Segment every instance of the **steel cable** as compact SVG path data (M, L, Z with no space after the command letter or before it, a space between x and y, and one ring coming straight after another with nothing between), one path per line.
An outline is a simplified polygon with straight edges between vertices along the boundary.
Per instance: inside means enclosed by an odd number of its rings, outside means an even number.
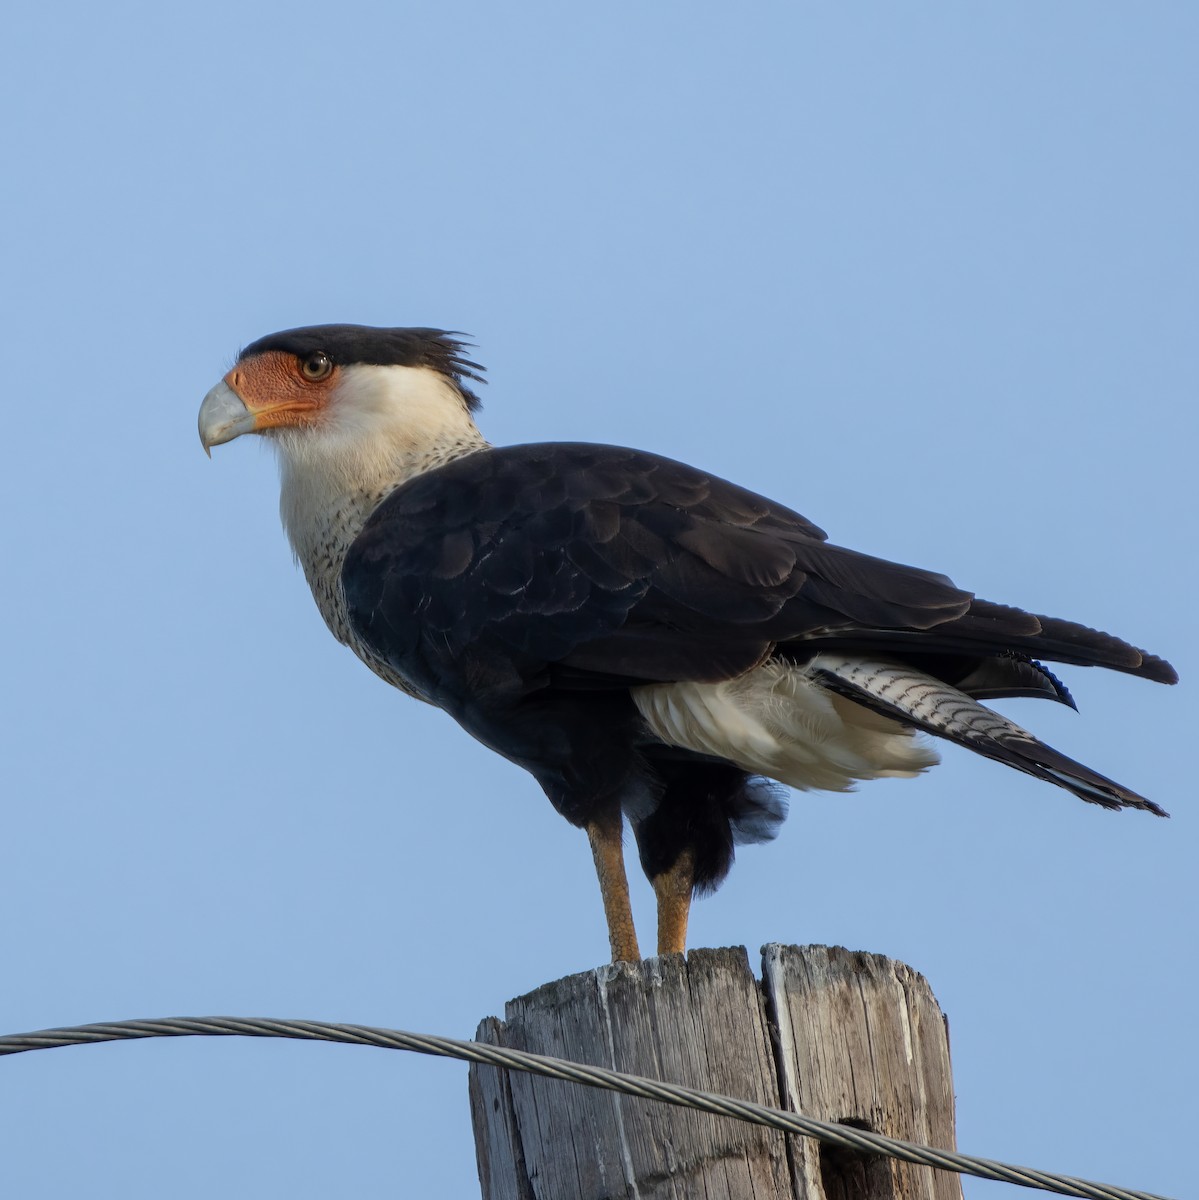
M730 1117L864 1153L880 1154L917 1164L1092 1200L1167 1200L1159 1196L914 1144L866 1131L699 1090L606 1069L482 1043L375 1027L311 1021L252 1018L205 1017L138 1020L89 1024L0 1037L0 1056L63 1046L132 1039L194 1035L272 1037L338 1042L412 1051L525 1072Z

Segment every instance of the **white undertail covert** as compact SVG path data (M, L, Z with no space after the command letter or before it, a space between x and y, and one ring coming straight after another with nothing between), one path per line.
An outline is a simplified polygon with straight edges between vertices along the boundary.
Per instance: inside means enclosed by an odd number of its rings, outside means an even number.
M732 680L716 683L673 683L649 685L632 690L634 701L653 734L668 744L731 761L746 770L803 790L848 791L860 780L914 776L939 762L939 755L917 737L914 730L822 687L816 677L823 656L800 667L775 658Z

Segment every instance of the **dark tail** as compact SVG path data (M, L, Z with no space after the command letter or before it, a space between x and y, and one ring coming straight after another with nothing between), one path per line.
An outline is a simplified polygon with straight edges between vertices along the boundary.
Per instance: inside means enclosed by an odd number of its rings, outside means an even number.
M823 653L812 660L811 667L824 686L873 710L950 741L999 762L1062 787L1082 799L1109 809L1136 808L1164 817L1169 815L1160 806L1053 749L1025 730L958 689L902 663Z

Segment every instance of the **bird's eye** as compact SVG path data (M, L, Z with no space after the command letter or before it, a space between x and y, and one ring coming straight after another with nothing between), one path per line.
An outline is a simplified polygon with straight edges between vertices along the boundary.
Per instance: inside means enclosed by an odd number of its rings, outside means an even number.
M328 355L323 352L316 352L302 360L300 365L301 371L305 378L312 381L321 380L328 376L333 369L333 365Z

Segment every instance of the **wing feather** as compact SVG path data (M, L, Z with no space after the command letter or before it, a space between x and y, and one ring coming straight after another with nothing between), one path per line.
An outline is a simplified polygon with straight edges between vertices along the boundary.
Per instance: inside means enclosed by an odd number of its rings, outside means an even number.
M829 648L859 647L901 655L954 656L959 680L989 660L1046 658L1118 669L1165 681L1174 678L1168 665L1106 634L976 599L938 574L870 557L826 543L823 531L795 512L691 467L639 451L593 445L545 444L480 451L423 474L396 489L376 510L347 555L342 577L351 622L366 646L436 702L463 701L481 674L528 690L554 681L578 688L673 680L716 681L740 674L777 652L799 660ZM1054 692L1041 668L1004 667L1001 663L977 674L978 688Z

